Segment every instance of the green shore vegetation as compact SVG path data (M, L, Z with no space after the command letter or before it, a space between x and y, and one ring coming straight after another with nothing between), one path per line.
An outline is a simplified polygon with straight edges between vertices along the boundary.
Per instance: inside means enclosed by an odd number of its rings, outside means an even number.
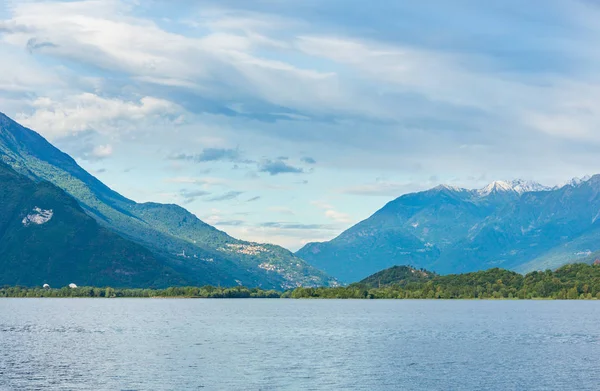
M52 289L39 287L0 287L0 297L45 297L152 298L283 298L364 299L600 299L600 265L578 264L568 264L554 271L549 270L532 272L524 276L515 272L497 268L476 272L443 276L405 266L390 268L375 274L360 282L343 287L320 287L316 288L300 287L288 291L263 290L259 288L206 286L202 287L172 287L164 289L142 289L85 287Z

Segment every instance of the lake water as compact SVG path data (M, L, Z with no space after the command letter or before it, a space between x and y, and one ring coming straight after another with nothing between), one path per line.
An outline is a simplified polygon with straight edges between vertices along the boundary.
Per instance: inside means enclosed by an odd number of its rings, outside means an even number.
M600 386L600 302L586 301L391 301L279 300L53 299L0 299L0 390L75 389L108 390L507 390L598 390Z

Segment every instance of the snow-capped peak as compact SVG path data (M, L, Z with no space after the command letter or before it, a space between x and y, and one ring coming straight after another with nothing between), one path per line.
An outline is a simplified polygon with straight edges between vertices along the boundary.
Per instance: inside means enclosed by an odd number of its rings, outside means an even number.
M536 182L519 179L510 181L495 181L489 184L485 187L476 191L478 195L484 197L494 193L499 193L514 192L520 195L527 192L538 191L547 191L552 189L542 185Z
M445 191L443 190L454 192L467 192L473 195L481 197L486 197L493 194L503 194L510 193L518 195L529 192L549 191L556 188L545 186L533 181L518 179L507 181L498 180L490 183L486 186L482 188L473 190L468 190L464 188L442 184L441 184L430 190ZM584 181L589 179L589 177L585 177L579 181Z
M462 192L466 190L464 189L459 187L443 184L441 184L433 188L433 190L448 190L454 192Z
M575 177L568 181L562 185L557 186L556 188L561 188L566 186L570 186L575 187L580 185L585 182L586 182L591 179L591 176L587 175L586 176L579 178Z
M515 191L510 183L505 181L494 181L481 189L477 190L478 195L483 196L487 196L493 193L506 192L510 192Z
M551 190L551 188L547 186L542 185L539 183L532 181L519 179L511 181L512 188L518 193L522 194L526 192L547 191Z

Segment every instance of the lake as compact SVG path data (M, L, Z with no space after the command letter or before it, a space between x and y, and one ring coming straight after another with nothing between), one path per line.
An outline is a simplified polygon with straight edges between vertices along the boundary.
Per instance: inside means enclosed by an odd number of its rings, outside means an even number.
M0 299L0 390L73 389L108 390L520 390L598 390L600 370L600 301L411 301L242 299L235 300L129 299Z

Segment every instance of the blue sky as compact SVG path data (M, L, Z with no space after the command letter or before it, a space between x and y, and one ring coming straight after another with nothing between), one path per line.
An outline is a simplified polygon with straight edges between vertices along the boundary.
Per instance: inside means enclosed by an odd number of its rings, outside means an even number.
M600 172L600 131L600 51L600 2L588 0L477 1L473 0L404 1L308 0L293 2L280 0L178 1L7 1L0 8L0 110L44 135L108 185L136 201L154 201L180 204L211 224L243 239L277 243L294 250L307 241L328 240L401 194L442 184L478 188L495 179L531 178L552 186L573 177Z

